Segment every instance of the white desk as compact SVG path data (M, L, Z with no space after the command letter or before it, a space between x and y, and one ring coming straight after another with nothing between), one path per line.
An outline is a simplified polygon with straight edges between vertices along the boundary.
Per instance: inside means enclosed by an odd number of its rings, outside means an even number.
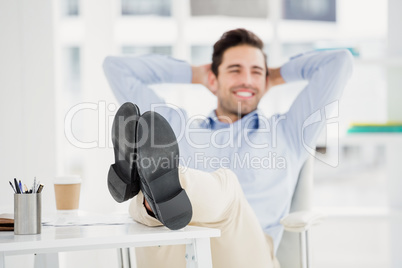
M134 222L128 224L116 225L80 226L64 227L42 226L42 233L38 235L16 235L12 232L0 232L0 268L5 268L5 257L8 255L31 254L36 253L35 267L54 267L58 267L58 252L114 248L144 247L148 246L167 245L186 244L186 253L187 267L211 268L212 264L210 248L210 237L220 237L220 230L216 229L204 228L192 226L188 226L181 230L176 231L172 231L164 227L149 227Z

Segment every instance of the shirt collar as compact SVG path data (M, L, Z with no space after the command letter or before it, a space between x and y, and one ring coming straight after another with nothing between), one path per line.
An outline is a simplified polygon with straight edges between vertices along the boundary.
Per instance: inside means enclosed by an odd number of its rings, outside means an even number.
M247 125L248 128L253 129L258 129L259 125L259 118L263 115L261 111L262 110L257 109L244 116L239 120L233 123L234 124L238 124ZM218 120L218 118L216 114L216 110L212 110L207 117L207 120L203 123L204 127L212 129L219 129L229 127L230 125L229 123L225 123Z

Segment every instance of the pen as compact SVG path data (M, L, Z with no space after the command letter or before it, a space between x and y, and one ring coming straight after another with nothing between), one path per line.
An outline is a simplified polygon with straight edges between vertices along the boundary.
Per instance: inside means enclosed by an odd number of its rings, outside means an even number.
M23 194L23 190L21 182L21 180L19 180L19 185L20 193Z
M36 186L36 191L35 191L37 194L40 186L40 182L39 179L36 183L37 187Z
M15 179L17 178L14 178L14 182L17 195L18 194L20 194L20 192L17 180Z
M12 183L10 182L12 181L9 181L10 185L12 188L14 192L15 194L16 192L16 191Z
M44 186L43 184L40 184L38 188L37 194L38 192L39 194L42 190Z
M28 189L26 185L24 183L24 192L27 193L28 193Z

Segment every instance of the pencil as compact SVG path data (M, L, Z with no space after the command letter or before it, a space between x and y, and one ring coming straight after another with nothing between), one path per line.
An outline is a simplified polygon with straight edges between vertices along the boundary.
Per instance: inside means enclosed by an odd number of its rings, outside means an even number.
M15 194L16 192L16 191L12 183L10 182L12 181L9 181L10 185L12 188L14 192Z

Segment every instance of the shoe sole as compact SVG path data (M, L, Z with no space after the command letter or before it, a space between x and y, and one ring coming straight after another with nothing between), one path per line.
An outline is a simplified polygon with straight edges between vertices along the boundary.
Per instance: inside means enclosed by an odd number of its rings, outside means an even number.
M175 230L183 228L191 221L192 215L192 207L189 199L184 189L181 188L178 172L179 153L179 149L175 135L168 122L160 114L151 111L143 114L140 118L138 123L137 140L137 149L138 155L137 168L140 179L141 189L145 197L157 219L170 229Z
M136 195L139 191L139 184L134 164L136 152L135 146L136 140L135 141L138 121L140 112L137 106L132 103L127 102L120 107L115 116L112 127L112 141L114 148L115 160L115 164L111 165L108 174L108 188L110 193L115 200L120 203L129 199Z

